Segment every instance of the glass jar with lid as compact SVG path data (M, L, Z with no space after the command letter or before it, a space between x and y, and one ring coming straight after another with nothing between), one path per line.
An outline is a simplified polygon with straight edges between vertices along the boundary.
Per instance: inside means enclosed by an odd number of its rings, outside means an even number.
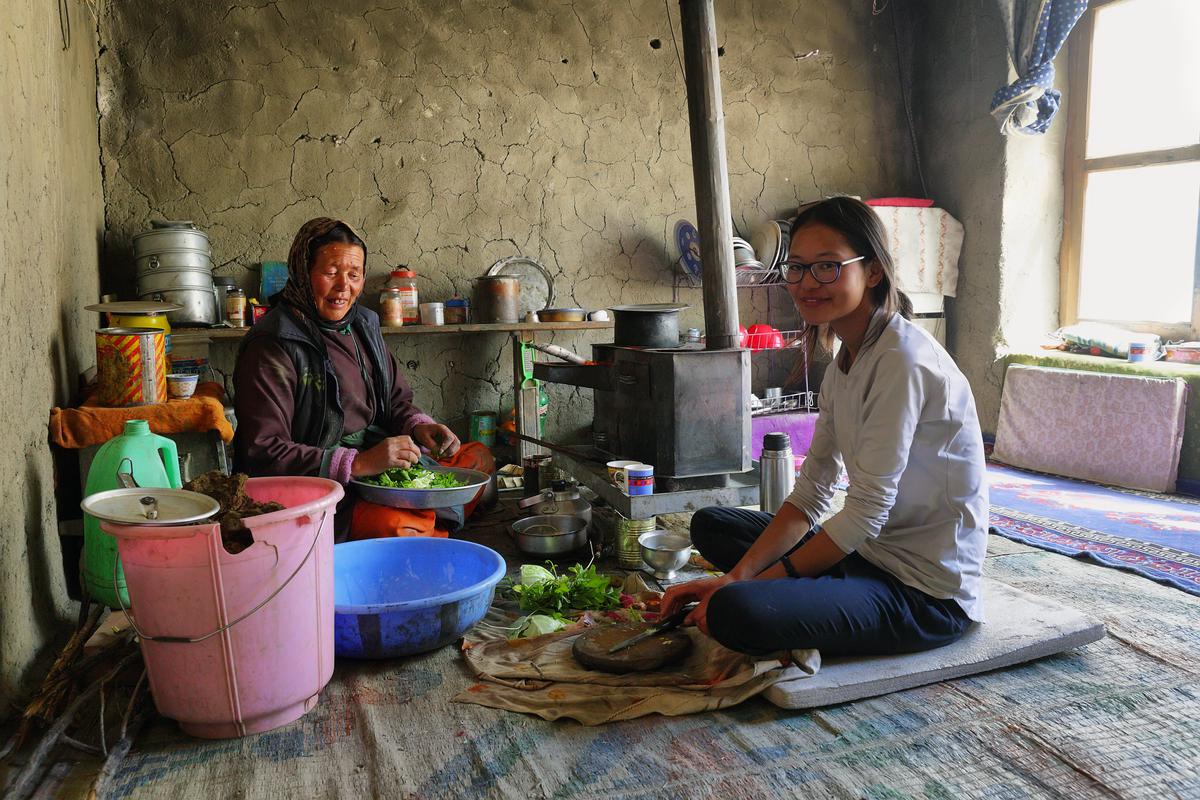
M385 286L381 291L379 299L379 313L381 325L385 327L401 327L404 323L404 313L403 290L398 287L389 287Z
M395 288L400 290L400 295L403 308L403 324L417 324L419 320L419 303L415 272L402 265L391 272L390 276L385 285L385 289Z

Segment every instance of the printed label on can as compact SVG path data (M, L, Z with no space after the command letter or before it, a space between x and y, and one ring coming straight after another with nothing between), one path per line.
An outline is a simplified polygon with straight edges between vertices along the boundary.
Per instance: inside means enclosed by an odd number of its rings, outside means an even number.
M475 412L470 417L469 440L482 443L489 447L494 446L496 433L497 417L496 412Z
M111 328L97 330L97 376L99 401L107 406L129 406L153 404L165 401L167 395L165 338L161 330L140 328Z

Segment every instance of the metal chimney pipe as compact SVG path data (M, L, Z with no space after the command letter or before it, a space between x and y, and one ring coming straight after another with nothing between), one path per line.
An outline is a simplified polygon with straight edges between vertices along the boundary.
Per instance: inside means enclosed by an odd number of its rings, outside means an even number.
M714 2L710 0L680 0L685 76L702 267L703 293L707 349L729 349L739 346L738 326L739 322L732 240L732 224Z

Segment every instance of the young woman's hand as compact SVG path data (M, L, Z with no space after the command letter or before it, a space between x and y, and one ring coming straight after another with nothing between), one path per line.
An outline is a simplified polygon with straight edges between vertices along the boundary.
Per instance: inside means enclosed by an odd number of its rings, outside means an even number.
M416 424L411 432L417 443L430 451L432 458L441 459L454 455L460 447L460 440L447 426L436 423Z
M669 587L662 600L659 619L664 619L677 611L689 602L698 601L697 607L690 612L684 621L684 625L694 625L702 632L708 635L706 614L709 601L715 592L731 582L726 576L695 580Z
M356 477L377 475L392 467L408 468L419 461L421 451L411 436L394 436L385 439L374 446L357 454L351 466L351 476Z

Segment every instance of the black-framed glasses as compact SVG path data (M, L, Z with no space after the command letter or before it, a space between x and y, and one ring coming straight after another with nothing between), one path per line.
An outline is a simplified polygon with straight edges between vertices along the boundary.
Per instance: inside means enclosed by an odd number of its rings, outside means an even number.
M842 268L847 265L865 260L867 256L859 256L842 262L832 261L819 261L808 264L795 260L787 260L782 263L781 268L782 278L785 283L792 284L799 284L803 279L806 271L810 272L816 281L821 284L830 284L838 280Z

